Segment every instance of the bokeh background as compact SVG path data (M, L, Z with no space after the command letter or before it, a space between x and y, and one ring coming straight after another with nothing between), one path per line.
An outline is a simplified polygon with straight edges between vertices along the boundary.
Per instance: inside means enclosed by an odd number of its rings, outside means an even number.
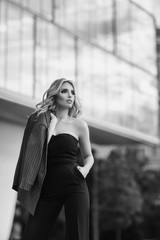
M160 2L156 0L47 0L0 0L0 193L0 240L16 240L21 239L28 215L16 199L16 193L11 189L14 172L18 157L24 130L28 115L32 113L36 104L40 101L43 93L55 79L63 77L73 80L76 84L83 108L83 117L89 125L92 148L95 159L95 164L87 179L90 191L91 200L90 223L90 240L160 240L160 140L159 110L160 74ZM53 230L49 240L64 240L65 222L63 210L57 224L57 228Z

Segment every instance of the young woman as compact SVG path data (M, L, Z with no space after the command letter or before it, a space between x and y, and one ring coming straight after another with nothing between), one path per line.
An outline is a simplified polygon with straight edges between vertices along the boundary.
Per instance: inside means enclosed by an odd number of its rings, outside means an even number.
M48 90L44 93L42 102L38 103L35 112L29 118L25 129L20 154L17 165L13 185L13 189L18 191L18 199L21 203L30 213L29 219L24 233L23 240L47 240L51 229L54 225L63 206L65 210L66 226L65 240L89 240L89 194L85 179L91 168L94 162L91 150L88 127L85 121L77 118L81 112L81 108L76 94L75 87L72 81L62 78L54 81ZM80 147L83 159L83 166L78 165L78 147Z

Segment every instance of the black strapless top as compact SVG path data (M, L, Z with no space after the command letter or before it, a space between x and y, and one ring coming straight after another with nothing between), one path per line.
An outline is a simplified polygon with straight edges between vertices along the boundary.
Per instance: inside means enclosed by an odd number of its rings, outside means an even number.
M52 164L77 162L78 158L78 139L76 139L73 135L66 133L62 133L57 135L52 135L48 145L48 153L47 157L48 161L48 164Z
M41 194L41 198L47 199L51 199L56 195L72 192L82 192L86 191L85 179L84 178L77 168L78 162L78 145L79 141L73 135L66 133L61 133L63 134L53 135L52 136L48 144L47 166L47 170L45 178L43 184Z

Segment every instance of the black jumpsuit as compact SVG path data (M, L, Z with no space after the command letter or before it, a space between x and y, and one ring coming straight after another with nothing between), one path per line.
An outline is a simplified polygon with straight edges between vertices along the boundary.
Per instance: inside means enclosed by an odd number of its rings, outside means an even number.
M78 140L73 136L67 133L63 133L55 136L53 134L48 145L47 166L47 171L45 179L42 187L41 194L34 216L30 215L27 226L25 232L23 240L48 240L47 235L48 236L51 229L54 225L64 204L66 223L66 227L65 240L89 240L89 195L87 185L85 179L81 173L77 168L78 152Z

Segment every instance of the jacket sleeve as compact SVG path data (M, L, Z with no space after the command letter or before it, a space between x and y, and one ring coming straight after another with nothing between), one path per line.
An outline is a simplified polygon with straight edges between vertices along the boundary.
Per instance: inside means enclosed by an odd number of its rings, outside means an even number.
M29 135L30 137L30 132L32 131L34 123L35 122L31 120L32 118L32 116L30 116L27 122L23 135L23 137L21 145L20 152L17 163L14 176L12 188L13 189L17 191L18 191L18 188L22 173L22 171L21 171L23 167L24 163L24 157L25 153L26 145L28 141Z
M21 177L20 176L21 171L23 163L22 160L22 154L23 150L22 152L23 147L22 147L24 144L24 135L23 137L22 143L21 145L20 152L18 160L15 171L14 176L12 188L13 189L16 191L18 191L19 182ZM25 133L24 134L25 136Z
M15 172L14 177L12 188L17 191L18 191L19 188L29 191L35 180L38 172L41 160L43 148L45 146L43 146L47 136L47 130L46 125L43 124L44 120L43 116L42 118L37 118L36 114L32 114L29 118L25 129L22 142L19 156Z
M47 135L47 129L45 125L41 124L36 126L33 129L29 139L28 143L26 147L26 152L24 162L24 166L22 172L22 177L19 188L29 191L33 185L37 176L40 166L42 158L43 150Z

